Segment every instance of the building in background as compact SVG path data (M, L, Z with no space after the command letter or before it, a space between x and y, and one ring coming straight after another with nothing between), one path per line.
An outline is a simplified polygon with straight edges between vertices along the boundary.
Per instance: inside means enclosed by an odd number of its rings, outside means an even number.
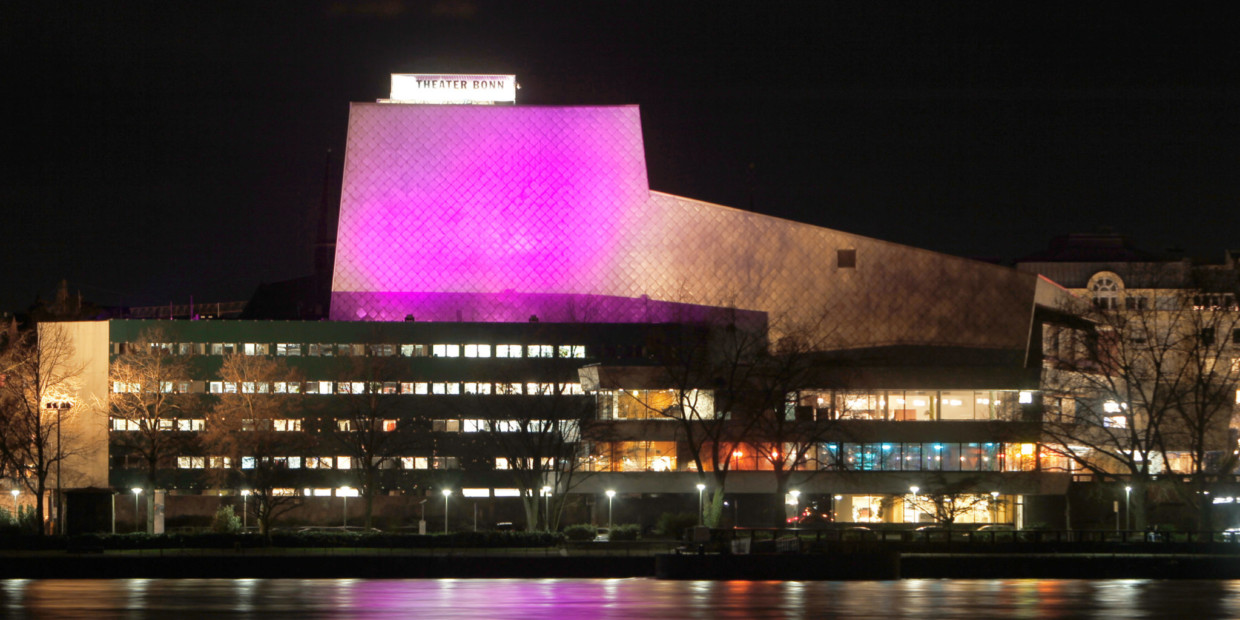
M189 362L186 378L159 383L156 391L188 395L205 406L246 393L298 402L295 414L250 428L307 438L285 454L248 455L251 464L277 463L284 471L280 494L310 498L350 492L362 462L339 446L358 428L347 421L362 400L391 413L378 419L381 432L408 436L399 451L380 457L377 495L403 497L391 520L407 522L428 491L449 489L499 506L521 492L513 470L531 466L554 497L577 497L575 519L598 519L605 491L615 491L616 520L651 522L661 512L696 507L707 490L729 502L720 523L770 525L769 495L795 520L809 507L816 517L861 522L1005 522L1048 521L1067 479L1041 470L1040 434L1043 325L1059 321L1069 294L1046 277L652 191L647 183L639 109L635 106L573 107L387 103L356 103L351 108L336 239L330 291L330 321L108 321L105 325L111 362L150 351ZM157 465L171 493L211 498L244 490L217 470L246 468L203 447L211 422L206 414L177 414L160 431L187 440ZM574 420L548 427L569 450L548 462L504 448L523 421ZM138 422L112 415L109 475L113 487L137 484L141 463L121 447ZM229 357L279 360L294 373L279 380L231 381L224 370ZM754 339L731 368L786 369L728 379L715 372L740 335ZM111 375L107 393L80 394L104 402L141 388ZM703 443L685 435L712 426L745 431ZM778 391L770 379L791 366L796 371ZM682 355L698 346L706 352L696 366ZM81 343L100 365L99 342ZM716 476L721 450L731 473ZM553 472L567 468L574 474L568 483ZM691 399L697 418L684 420Z

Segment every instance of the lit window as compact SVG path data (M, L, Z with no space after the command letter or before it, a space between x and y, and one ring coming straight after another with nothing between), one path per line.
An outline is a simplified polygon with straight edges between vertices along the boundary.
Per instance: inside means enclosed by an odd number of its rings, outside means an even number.
M301 356L301 344L284 343L276 344L276 356Z
M391 419L386 419L382 421L382 430L385 432L394 432L397 428L397 420Z
M352 425L352 420L348 419L338 419L337 422L337 430L341 432L350 432L353 430Z
M554 348L549 345L529 345L527 348L527 357L534 358L549 358L554 356Z
M352 458L349 456L337 456L336 459L337 465L337 469L352 469Z
M198 457L193 456L189 457L177 457L178 468L183 469L201 469L205 468L206 461L206 457Z
M429 390L429 384L426 382L416 382L414 388L414 393L418 395L424 395L428 394Z
M432 346L432 357L444 357L455 358L460 356L460 345L452 344L437 344Z
M274 422L274 430L278 432L297 432L302 430L302 419L276 419Z
M268 355L268 345L265 343L245 343L243 346L243 354L252 356L257 355Z
M333 469L333 461L332 457L305 457L305 467L308 469Z
M489 497L490 493L489 489L483 488L462 488L461 491L463 497L474 498L482 498Z
M522 351L523 347L519 345L506 344L508 345L496 345L496 357L501 358L518 358L522 357Z
M484 344L468 344L464 346L464 357L469 358L487 358L491 357L491 349L490 345Z
M381 388L381 394L398 394L398 382L383 382Z
M405 345L401 345L401 355L405 357L426 357L426 349L425 345L403 344Z
M182 419L177 421L177 428L179 431L194 432L198 432L204 429L204 419Z
M1108 416L1103 418L1103 426L1109 428L1118 428L1122 429L1128 427L1127 417L1120 415L1118 416Z
M437 432L460 432L460 420L454 419L449 420L432 420L432 431Z
M256 387L254 382L242 382L242 393L251 394L256 393Z
M237 393L237 382L224 382L223 386L224 390L224 393L231 394Z
M256 464L256 459L252 456L243 456L241 460L241 469L254 469Z
M508 470L509 466L508 459L501 457L497 457L495 460L495 470Z
M213 469L226 469L231 467L231 458L224 456L213 456L208 458L209 467Z
M1028 391L1022 391L1019 393L1018 402L1021 404L1031 404L1033 401L1033 393Z
M1107 401L1103 403L1103 411L1106 413L1119 413L1121 410L1120 404L1113 400L1111 401Z

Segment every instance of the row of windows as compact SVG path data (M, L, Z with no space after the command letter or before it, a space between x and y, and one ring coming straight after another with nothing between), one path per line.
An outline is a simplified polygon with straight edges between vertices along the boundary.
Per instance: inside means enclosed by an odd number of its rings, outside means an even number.
M355 458L348 456L276 456L259 458L244 455L241 459L241 470L255 469L260 462L278 469L330 469L345 470L354 469L358 464ZM380 461L380 469L459 469L458 457L421 457L409 456L384 459ZM230 469L233 464L232 458L225 456L180 456L176 458L177 469Z
M579 423L573 420L560 420L474 419L432 419L432 432L474 433L484 432L513 433L517 432L544 433L558 432L574 441L579 437ZM205 428L205 419L195 419L136 420L121 418L111 418L111 429L118 432L139 431L145 428L161 431L202 432ZM302 432L303 420L299 418L242 420L242 431ZM384 432L397 431L398 419L381 419L376 421L378 428ZM354 419L337 419L336 430L342 432L352 432L355 426Z
M826 443L820 445L818 457L820 468L826 470L876 471L977 471L981 472L1028 471L1035 469L1035 445L1030 443L1015 444L991 443Z
M150 347L172 355L228 355L239 354L253 356L264 356L273 354L280 357L297 357L305 354L312 357L360 357L364 356L381 357L394 357L489 358L566 358L579 359L587 357L584 345L459 344L394 344L312 343L304 345L297 343L152 343ZM113 353L119 355L133 350L134 343L113 343Z
M167 381L160 383L159 390L164 393L259 394L287 394L356 395L361 394L448 395L584 395L580 383L510 382L398 382L328 381L258 382L202 381ZM115 381L111 384L113 393L140 393L143 389L139 383Z

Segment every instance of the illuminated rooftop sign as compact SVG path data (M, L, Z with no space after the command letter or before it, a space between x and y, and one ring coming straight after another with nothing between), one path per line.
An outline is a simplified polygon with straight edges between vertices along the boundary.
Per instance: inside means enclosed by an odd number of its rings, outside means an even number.
M515 103L516 80L514 75L410 74L391 74L391 98L379 103L438 104L482 104Z

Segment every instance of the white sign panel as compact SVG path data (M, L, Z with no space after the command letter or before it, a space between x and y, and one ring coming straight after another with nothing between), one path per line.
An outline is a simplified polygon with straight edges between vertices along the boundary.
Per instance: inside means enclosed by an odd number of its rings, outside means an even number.
M470 75L448 74L392 74L391 99L383 101L390 103L441 104L478 104L515 103L516 80L514 75Z

